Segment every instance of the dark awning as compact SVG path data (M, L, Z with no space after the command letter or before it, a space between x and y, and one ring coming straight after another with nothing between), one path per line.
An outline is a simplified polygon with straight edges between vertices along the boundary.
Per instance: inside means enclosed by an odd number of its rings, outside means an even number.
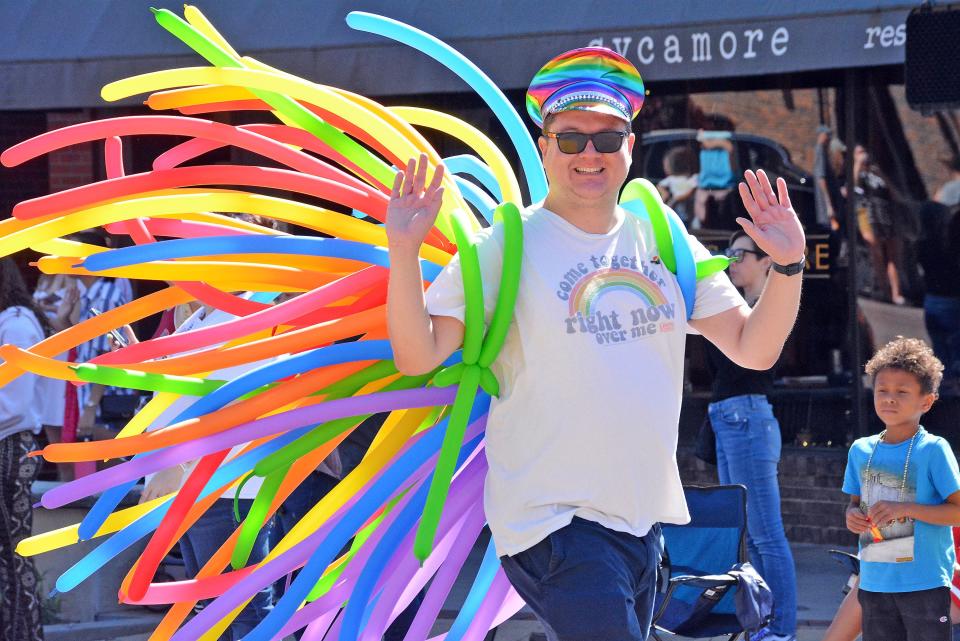
M350 10L363 9L405 21L450 43L485 70L501 88L524 88L539 65L562 50L598 43L620 51L636 64L647 81L745 76L903 63L906 16L913 4L899 0L820 0L763 2L696 0L675 2L554 0L550 2L408 0L402 3L382 0L287 0L283 3L254 0L208 0L197 5L240 52L309 79L373 95L391 95L464 91L463 82L421 54L385 39L349 29L343 19ZM102 106L98 88L112 80L152 70L204 63L155 23L148 7L156 4L180 12L180 3L140 0L20 0L0 3L0 109L47 109Z

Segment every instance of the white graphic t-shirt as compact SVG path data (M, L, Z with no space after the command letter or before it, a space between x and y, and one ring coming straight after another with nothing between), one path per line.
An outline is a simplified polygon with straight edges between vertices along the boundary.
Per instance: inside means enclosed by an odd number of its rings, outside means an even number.
M684 523L689 521L676 461L685 338L688 328L684 303L675 278L657 258L651 226L618 208L618 224L608 234L588 234L540 205L524 211L524 251L520 287L513 320L502 351L492 368L500 383L501 396L491 404L486 433L488 469L484 504L499 556L513 555L531 547L578 516L615 530L642 536L657 522ZM429 288L426 298L429 314L464 319L464 302L459 261L455 258ZM478 245L482 273L487 321L493 316L502 265L503 229L498 225L481 233ZM705 318L746 303L723 272L698 282L693 318ZM707 249L690 237L696 259L708 256Z

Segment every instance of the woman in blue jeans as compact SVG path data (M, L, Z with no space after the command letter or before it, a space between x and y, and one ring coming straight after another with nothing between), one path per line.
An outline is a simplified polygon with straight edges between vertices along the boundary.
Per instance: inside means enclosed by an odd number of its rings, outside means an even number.
M747 489L748 547L751 561L770 586L775 600L773 620L761 637L771 641L794 640L796 633L796 581L794 561L783 528L777 470L781 449L780 429L767 398L773 386L774 372L745 369L732 362L708 341L707 348L714 379L712 402L709 406L709 416L716 439L719 479L722 484L743 484ZM736 261L729 267L731 282L742 290L749 305L754 305L762 293L772 261L741 231L732 236L727 254Z

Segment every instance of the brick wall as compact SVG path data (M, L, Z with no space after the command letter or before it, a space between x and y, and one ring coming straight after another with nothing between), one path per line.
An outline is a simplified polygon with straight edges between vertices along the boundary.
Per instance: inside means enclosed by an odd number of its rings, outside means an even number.
M65 148L49 154L49 192L56 192L90 183L94 178L94 143L86 143ZM72 111L56 111L47 113L47 125L48 131L92 120L90 110L74 110Z
M784 447L779 470L780 480L782 513L787 536L790 541L849 546L856 545L855 537L846 529L843 516L847 498L840 490L846 462L846 452L842 449L813 449ZM683 484L714 484L718 482L716 467L705 463L694 457L691 448L681 447L678 451L678 461Z

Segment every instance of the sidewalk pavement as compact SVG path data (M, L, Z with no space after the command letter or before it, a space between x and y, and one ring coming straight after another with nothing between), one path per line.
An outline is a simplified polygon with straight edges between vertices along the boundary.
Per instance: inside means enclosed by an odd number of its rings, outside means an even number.
M832 546L811 544L793 544L792 548L797 568L798 588L798 641L820 641L842 598L842 589L848 578L848 573L827 555ZM158 620L158 615L132 606L122 619L113 619L80 624L61 624L45 627L47 641L145 641ZM469 590L485 549L486 540L481 538L468 559L465 570L454 586L431 636L445 632L449 628ZM496 641L539 641L544 639L541 628L528 608L524 609L497 629ZM664 639L684 639L663 634Z

